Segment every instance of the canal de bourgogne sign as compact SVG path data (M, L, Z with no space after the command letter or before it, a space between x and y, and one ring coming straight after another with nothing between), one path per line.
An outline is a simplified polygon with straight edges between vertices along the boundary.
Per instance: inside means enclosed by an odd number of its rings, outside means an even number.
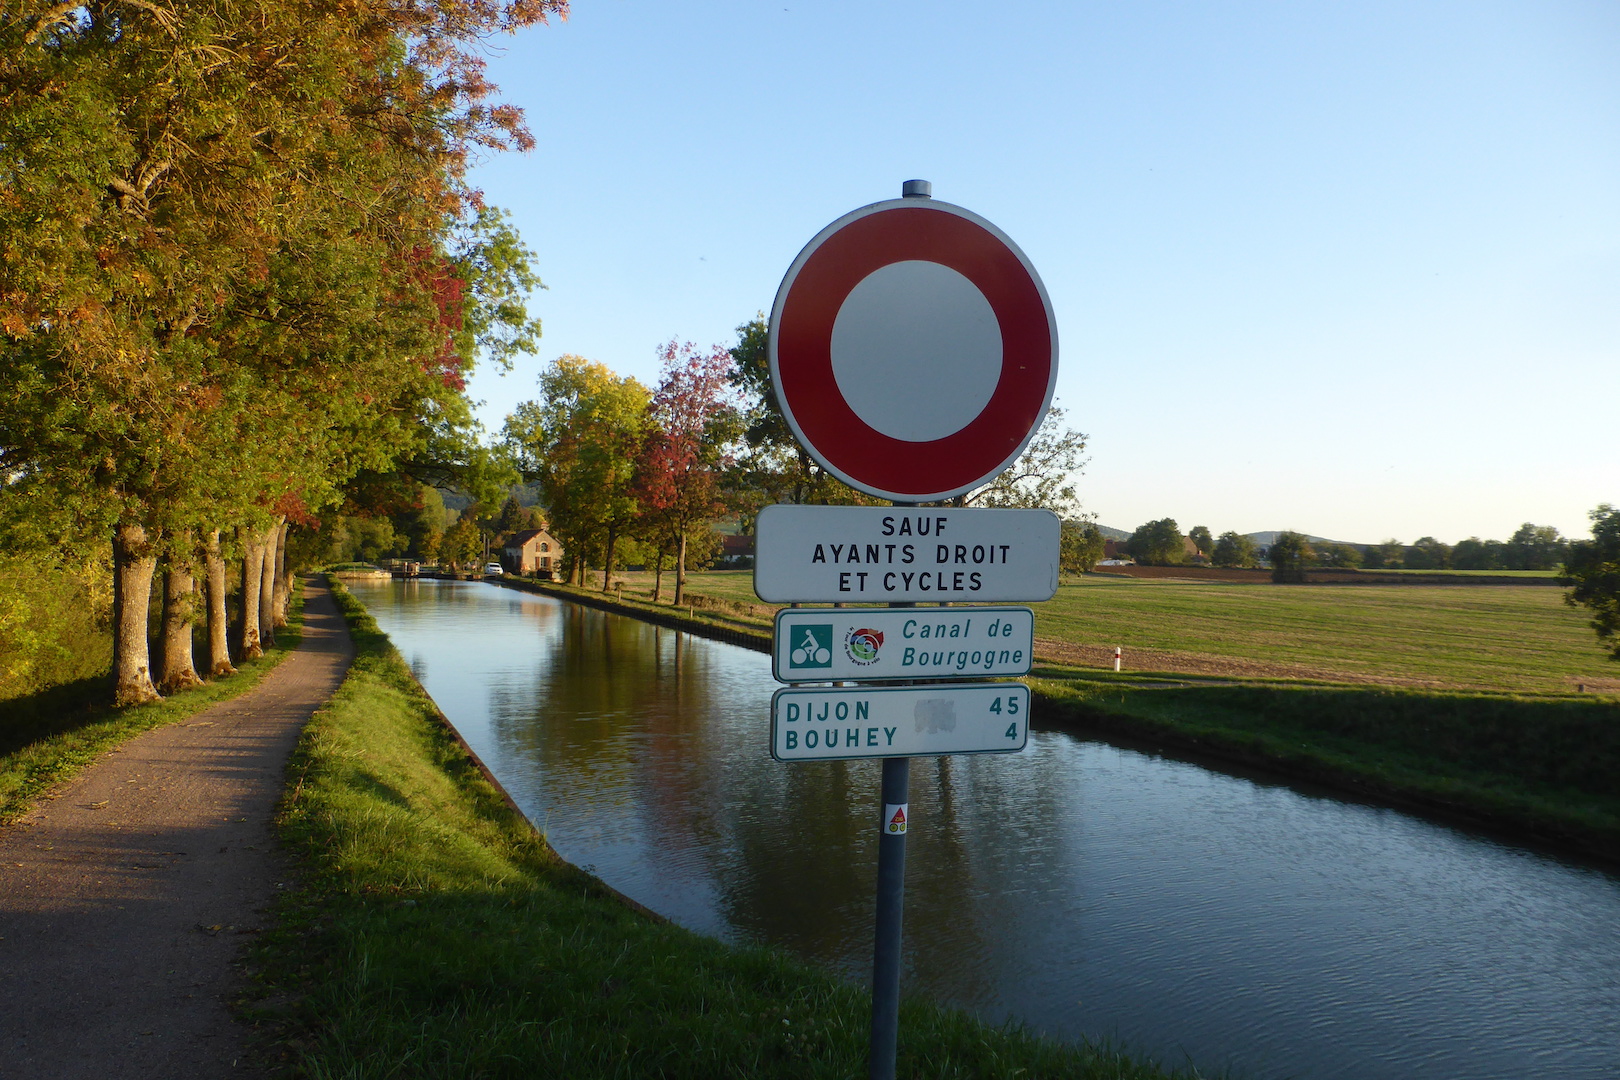
M944 608L804 608L779 610L775 620L773 675L782 682L1003 677L1027 675L1032 665L1033 614L1028 607L977 606Z

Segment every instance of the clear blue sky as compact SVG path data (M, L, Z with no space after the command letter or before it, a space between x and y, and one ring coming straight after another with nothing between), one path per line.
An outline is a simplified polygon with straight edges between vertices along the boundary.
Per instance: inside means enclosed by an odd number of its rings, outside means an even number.
M1525 520L1586 536L1586 510L1620 499L1620 5L1610 2L1280 4L757 2L666 3L576 0L570 19L492 43L491 76L526 113L538 149L480 163L473 180L512 214L549 288L532 299L545 325L541 351L504 377L482 373L471 385L493 430L556 355L574 352L651 383L660 342L732 343L736 326L768 307L797 250L842 212L898 194L903 179L928 178L937 196L990 218L1022 246L1043 277L1056 308L1062 351L1057 400L1091 441L1081 498L1103 523L1128 529L1155 517L1239 532L1292 528L1342 540L1504 538Z

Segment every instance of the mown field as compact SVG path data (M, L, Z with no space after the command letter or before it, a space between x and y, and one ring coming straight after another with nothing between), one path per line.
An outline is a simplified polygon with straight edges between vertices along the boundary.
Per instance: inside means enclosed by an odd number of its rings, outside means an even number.
M1438 689L1543 694L1620 691L1620 666L1604 658L1582 610L1564 605L1562 589L1530 586L1358 585L1275 586L1158 581L1089 575L1063 585L1054 600L1036 606L1037 656L1078 666L1106 667L1116 644L1124 650L1127 670L1228 677L1360 683ZM755 608L754 618L764 621L768 608L754 597L749 570L691 574L688 591ZM624 595L641 597L650 584L650 575L626 574Z

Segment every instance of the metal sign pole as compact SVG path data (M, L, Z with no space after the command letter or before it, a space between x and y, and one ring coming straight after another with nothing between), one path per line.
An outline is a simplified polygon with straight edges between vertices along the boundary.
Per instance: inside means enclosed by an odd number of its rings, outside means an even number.
M883 806L882 832L879 840L873 980L873 998L869 1074L872 1080L894 1080L896 1069L906 837L905 827L893 831L889 819L897 806L908 816L909 758L884 758L882 771L881 802Z
M796 441L829 474L904 511L961 496L991 480L1024 452L1051 404L1057 376L1057 329L1049 296L1025 254L993 224L957 206L933 202L928 181L908 180L901 197L853 210L819 232L791 263L771 310L767 351L775 400ZM779 760L817 760L897 754L883 759L874 949L870 1077L891 1080L896 1075L906 837L909 824L909 755L1017 751L1027 739L1028 687L960 690L965 664L1018 668L1033 647L1033 617L1027 645L1008 638L1014 623L985 612L979 628L996 646L969 644L971 618L950 627L951 647L931 663L951 683L929 683L918 648L901 647L900 667L918 663L902 682L876 670L884 634L879 626L857 623L845 630L844 650L855 669L832 664L834 620L796 624L807 637L773 641L773 675L836 688L848 680L875 684L858 692L788 687L772 696L772 755ZM891 600L890 608L967 598L993 602L1048 599L1056 592L1060 522L1048 511L931 509L924 514L892 514L889 507L773 507L762 510L756 523L755 593L763 600L793 603ZM920 363L943 377L921 394L912 373ZM853 513L870 538L858 544L847 526L832 534L833 516L849 525ZM861 380L844 385L839 364L863 371ZM958 705L971 715L965 733L955 722ZM902 623L903 638L922 626L922 619Z
M880 806L880 830L876 895L871 1032L869 1055L869 1077L873 1080L895 1080L896 1068L900 990L906 838L909 827L909 758L883 758ZM892 608L917 606L910 603L892 603Z

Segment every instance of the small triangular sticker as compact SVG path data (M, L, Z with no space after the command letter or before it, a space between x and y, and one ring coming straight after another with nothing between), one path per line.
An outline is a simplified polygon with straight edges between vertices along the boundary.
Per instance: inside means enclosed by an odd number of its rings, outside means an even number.
M890 804L885 807L886 822L884 832L891 835L904 834L907 830L906 804Z

